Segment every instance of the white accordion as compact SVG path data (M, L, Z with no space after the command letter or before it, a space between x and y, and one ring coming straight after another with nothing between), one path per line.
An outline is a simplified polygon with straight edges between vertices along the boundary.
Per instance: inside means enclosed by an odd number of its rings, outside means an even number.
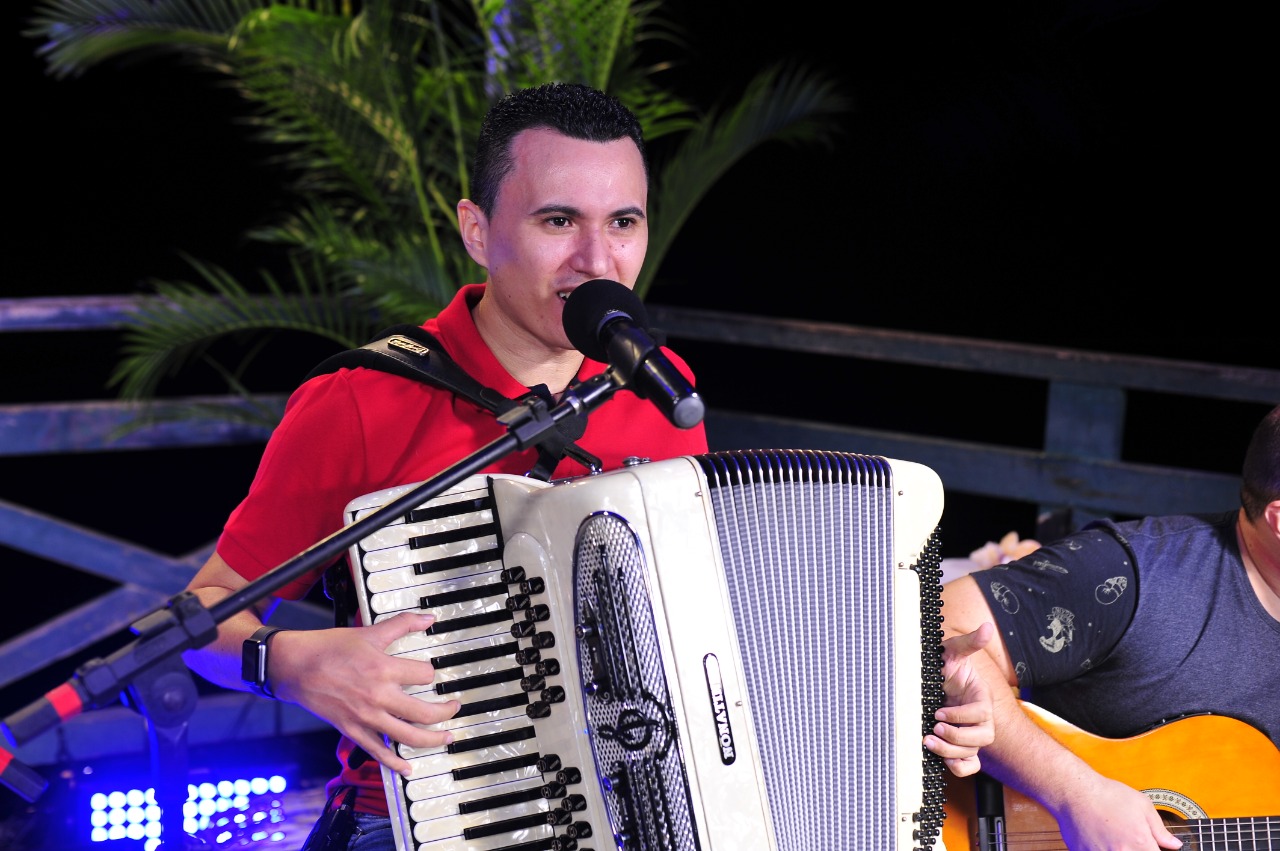
M410 690L423 700L460 700L460 713L438 726L453 731L453 744L430 750L392 744L415 767L410 779L382 769L399 851L775 851L932 849L942 833L944 766L920 743L942 701L939 524L944 496L937 474L920 464L849 453L763 449L687 456L554 483L507 475L475 476L378 529L350 549L359 606L365 624L408 610L435 613L432 629L400 639L387 652L434 662L436 681ZM416 487L408 484L354 499L345 520L353 523Z

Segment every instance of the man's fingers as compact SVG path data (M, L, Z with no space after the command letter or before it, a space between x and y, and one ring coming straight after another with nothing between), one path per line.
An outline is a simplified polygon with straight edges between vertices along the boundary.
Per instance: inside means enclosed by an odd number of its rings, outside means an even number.
M980 747L990 743L983 726L957 726L945 723L936 723L932 729L933 735L942 740L967 749L976 750Z
M347 734L371 757L407 778L412 770L411 764L397 755L393 747L384 744L384 734L394 742L416 749L442 748L453 740L452 731L428 729L430 725L446 720L456 713L460 705L458 701L431 702L407 697L407 703L399 705L383 716L378 726L382 728L376 732L363 725Z
M944 758L944 763L953 774L958 777L966 777L977 773L981 768L981 762L978 755L955 758Z
M348 735L359 747L355 754L362 750L370 757L385 765L397 773L407 777L412 770L411 764L397 755L393 750L384 744L381 735L363 729L348 731Z
M989 622L984 622L971 632L949 638L943 643L955 658L964 658L985 647L993 638L995 634L994 625Z
M954 705L945 705L935 710L934 717L936 721L943 722L952 727L965 727L988 724L991 718L986 705L980 702Z
M417 631L425 631L435 622L435 616L430 614L403 612L393 617L373 625L369 628L376 631L379 639L383 640L383 647L400 638Z

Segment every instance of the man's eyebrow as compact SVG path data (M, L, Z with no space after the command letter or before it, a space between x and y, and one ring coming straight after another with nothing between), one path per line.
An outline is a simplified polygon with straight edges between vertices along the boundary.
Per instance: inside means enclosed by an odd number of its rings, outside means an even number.
M575 206L552 204L533 210L529 215L538 216L558 214L573 218L579 218L583 217L583 211ZM629 206L612 212L608 218L634 217L643 220L647 218L643 210L639 207Z

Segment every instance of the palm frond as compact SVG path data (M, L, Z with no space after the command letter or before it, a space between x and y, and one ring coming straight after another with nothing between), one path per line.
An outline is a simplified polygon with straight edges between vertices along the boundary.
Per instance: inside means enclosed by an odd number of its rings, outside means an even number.
M122 398L137 399L154 396L162 380L196 361L207 361L209 348L217 341L229 337L249 337L267 330L301 331L329 340L344 348L362 345L373 331L368 299L358 293L338 293L318 265L309 272L297 264L291 269L297 293L287 293L270 274L263 273L266 295L253 294L226 271L188 257L204 286L184 281L153 281L156 299L139 310L124 333L123 355L109 380L109 386L119 386ZM239 376L257 351L251 348L242 351L241 363L228 374Z
M179 53L214 63L225 52L226 38L247 14L275 4L269 0L226 0L216 3L193 0L40 0L23 35L43 41L36 53L45 58L51 75L57 78L80 75L87 69L126 54ZM333 4L323 2L314 4L299 0L291 5L325 7Z
M257 228L249 234L258 241L290 246L305 254L329 258L328 271L333 281L348 290L363 292L372 299L382 314L395 313L398 321L419 323L423 316L432 316L451 299L461 283L483 280L483 271L463 252L442 255L433 250L420 230L405 226L393 231L379 229L376 233L335 214L331 208L317 205L299 211L282 224Z

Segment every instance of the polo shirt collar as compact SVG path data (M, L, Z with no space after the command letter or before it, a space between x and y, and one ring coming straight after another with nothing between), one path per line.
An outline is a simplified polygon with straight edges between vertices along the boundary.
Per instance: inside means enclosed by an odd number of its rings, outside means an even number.
M471 312L485 291L486 283L464 285L446 307L438 314L437 325L441 341L455 361L466 365L466 370L481 383L509 398L517 399L530 390L512 377L496 358L479 333ZM585 357L576 378L579 382L604 372L605 365Z

